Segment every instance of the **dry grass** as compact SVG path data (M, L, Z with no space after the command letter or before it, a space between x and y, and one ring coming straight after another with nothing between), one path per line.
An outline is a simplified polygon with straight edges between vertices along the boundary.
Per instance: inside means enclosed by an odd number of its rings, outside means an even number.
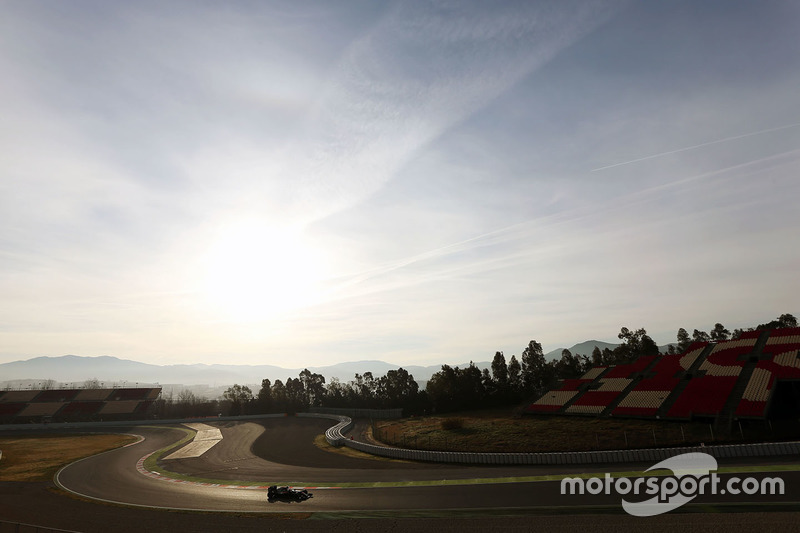
M0 448L2 455L0 462L0 481L49 481L60 468L76 460L119 447L137 441L136 437L128 435L104 435L89 435L59 436L53 435L18 437L0 437Z
M345 446L336 447L329 444L324 434L320 434L315 437L314 441L314 445L320 449L327 452L334 453L354 458L380 461L401 462L408 462L403 460L388 458L370 454Z
M691 423L587 417L543 416L518 418L508 414L461 413L451 416L435 416L376 422L373 435L379 440L390 445L420 449L451 451L495 452L536 452L573 451L635 448L704 443L709 444L719 440L718 436L712 440L709 425L704 423ZM448 418L459 420L456 424L449 423Z

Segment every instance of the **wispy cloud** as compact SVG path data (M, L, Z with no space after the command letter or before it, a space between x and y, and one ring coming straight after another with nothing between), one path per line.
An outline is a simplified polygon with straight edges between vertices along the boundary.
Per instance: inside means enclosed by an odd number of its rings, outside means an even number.
M459 362L523 344L532 337L549 344L612 334L623 324L672 335L672 328L731 313L741 327L799 305L794 274L798 151L796 10L737 4L725 15L652 3L540 1L534 2L277 2L215 4L13 3L0 20L0 59L5 77L0 87L0 228L1 358L66 352L213 361L223 353L252 359L302 354L320 364L345 358L388 357L417 362ZM196 287L215 239L244 219L265 234L283 230L317 251L328 299L253 325L220 318ZM274 260L292 261L257 236L251 239L265 269Z
M701 148L756 136L788 129L800 127L800 123L796 123L749 133L724 138L677 149L658 153L647 156L592 169L591 172L597 172L618 167L662 157L698 149Z
M432 2L399 3L367 34L352 44L333 73L326 92L308 123L303 155L293 154L289 160L307 162L296 171L305 198L324 214L354 205L374 192L395 176L396 172L422 148L459 122L464 120L550 60L561 50L573 44L608 18L613 11L613 4L578 4L569 10L547 3L524 4L513 9L509 6Z

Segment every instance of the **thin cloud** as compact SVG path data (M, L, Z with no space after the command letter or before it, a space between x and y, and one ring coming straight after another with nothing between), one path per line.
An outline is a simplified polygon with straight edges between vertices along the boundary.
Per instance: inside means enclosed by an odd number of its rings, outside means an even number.
M518 11L479 5L466 9L460 3L452 6L417 3L402 3L348 49L334 73L326 94L306 127L311 153L292 155L291 160L307 162L295 171L302 189L301 202L313 205L311 211L323 216L354 205L373 193L394 177L398 170L422 148L459 122L464 120L550 60L560 51L576 42L607 19L613 11L612 4L578 4L573 10L555 9L549 4L528 4Z
M591 172L596 172L662 157L714 145L764 134L793 128L800 127L800 123L796 123L768 129L725 138L681 148L674 150L662 152L635 159L630 160L592 169Z
M800 153L800 148L695 175L618 196L615 202L597 206L588 212L583 205L554 214L520 222L407 257L364 271L347 276L338 282L333 292L343 294L346 298L421 285L436 280L451 279L461 276L471 276L510 268L535 261L539 257L584 245L580 241L599 239L597 233L602 227L595 227L591 237L579 234L577 229L594 220L609 220L619 215L619 206L624 204L629 211L636 206L652 205L662 199L667 191L671 190L689 195L693 194L687 187L696 187L710 179L729 180L731 176L737 176L739 180L776 168L792 165ZM651 218L637 222L640 229L650 227L655 235L654 227L662 228L670 224L669 220L690 215L677 212L662 214L653 213ZM706 208L703 215L707 218L715 210L740 210L750 202L759 201L747 195L737 204ZM471 253L484 249L482 254ZM693 213L694 218L702 213Z

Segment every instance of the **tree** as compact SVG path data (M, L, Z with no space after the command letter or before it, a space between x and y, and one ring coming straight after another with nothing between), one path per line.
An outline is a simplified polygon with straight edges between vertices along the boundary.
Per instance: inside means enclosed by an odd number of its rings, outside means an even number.
M676 345L674 344L669 344L667 348L667 354L670 355L675 355L681 353L676 350Z
M639 356L652 356L659 355L660 351L658 346L652 338L645 334L642 338L640 346Z
M625 327L622 327L620 332L617 337L622 340L623 344L615 349L617 353L617 358L619 362L635 359L639 357L657 355L659 352L658 347L654 341L648 336L644 328L639 328L638 330L632 331Z
M569 378L577 378L581 376L589 365L588 357L578 355L578 356L572 354L570 350L566 349L563 349L561 359L555 363L555 369L557 377L562 379Z
M688 348L691 344L692 340L688 333L686 329L680 327L677 333L677 353L685 353Z
M521 358L523 388L527 394L539 393L545 389L554 378L554 368L546 362L541 344L534 340L531 340L523 352Z
M230 414L233 416L237 416L245 413L246 408L253 399L252 391L249 387L236 384L234 384L223 393L223 398L231 404Z
M492 373L492 377L495 385L499 390L504 391L508 389L508 369L503 352L497 351L491 364Z
M745 332L754 331L754 328L743 329L741 328L735 328L731 336L731 340L736 340L740 339Z
M354 394L352 388L347 384L341 383L339 379L333 376L326 387L325 401L325 405L329 407L344 407L351 406Z
M756 329L760 330L765 329L769 329L792 328L798 327L798 323L796 318L792 315L787 313L780 315L777 319L765 324L760 324Z
M99 389L101 388L101 384L99 380L95 377L95 378L88 379L84 381L83 386L84 389Z
M483 383L483 372L471 361L469 366L464 369L443 365L440 371L435 373L428 382L426 391L432 405L439 412L473 409L485 406L486 393Z
M787 313L788 314L783 314L778 318L778 322L780 323L782 328L794 328L798 327L798 322L797 318L792 315Z
M192 391L188 389L183 389L178 393L177 401L174 406L174 415L181 417L188 417L197 416L200 414L197 408L200 401Z
M355 374L355 380L350 383L356 395L356 400L360 406L371 408L377 407L378 402L377 397L377 390L378 384L371 372L365 372L363 375Z
M270 379L262 379L261 386L257 396L257 402L260 413L270 413L273 406L272 392L271 389L272 385Z
M322 375L315 373L311 373L308 369L304 369L299 375L299 378L303 387L304 402L306 406L317 406L321 405L325 394L325 379Z
M456 370L446 364L441 366L441 370L433 374L426 384L426 391L434 408L439 411L447 411L455 409L456 405Z
M415 400L419 390L419 386L410 373L401 367L396 370L389 370L386 375L378 379L377 384L377 396L384 408L404 407Z
M706 332L694 329L692 336L692 340L695 342L709 342L711 339L710 335Z
M198 402L198 398L196 396L191 390L187 389L182 389L178 395L178 402L189 405L193 405Z
M287 402L287 410L291 412L295 412L303 410L308 407L306 400L303 384L299 378L288 378L285 385Z
M516 401L522 387L521 374L521 366L515 355L512 355L507 368L508 372L509 389L512 395L512 399Z
M286 387L280 379L276 379L270 390L274 408L277 412L281 412L287 410L288 405L288 401Z
M481 372L481 381L484 392L487 398L489 398L495 404L501 404L504 402L503 393L498 388L496 381L493 379L489 369L485 368Z
M721 323L716 323L713 330L710 333L710 339L715 342L724 341L728 339L730 335L730 331L725 328Z
M598 366L596 365L601 365L603 360L602 353L599 347L595 345L591 355L592 363L593 365Z

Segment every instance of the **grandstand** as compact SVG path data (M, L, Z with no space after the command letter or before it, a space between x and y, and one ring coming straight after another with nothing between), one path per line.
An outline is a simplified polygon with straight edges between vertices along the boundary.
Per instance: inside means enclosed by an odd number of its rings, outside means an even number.
M0 391L0 423L55 422L68 422L114 420L129 420L147 418L151 409L161 392L161 388L114 388L110 389L58 389L36 390L14 390Z
M736 340L692 344L684 353L641 357L631 363L606 367L600 366L591 369L579 379L565 379L528 406L524 412L532 414L563 414L684 420L702 419L715 421L741 419L763 420L796 416L800 411L800 328L748 331Z

